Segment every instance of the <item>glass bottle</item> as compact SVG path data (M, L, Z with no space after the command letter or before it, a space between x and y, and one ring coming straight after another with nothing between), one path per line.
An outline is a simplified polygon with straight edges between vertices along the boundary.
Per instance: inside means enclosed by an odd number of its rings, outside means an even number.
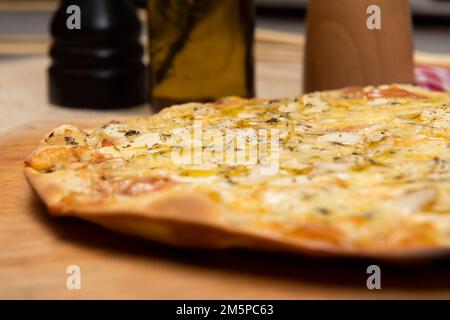
M254 93L254 61L253 57L254 21L253 1L229 0L148 0L148 6L150 66L150 98L154 109L158 110L168 105L192 101L204 102L212 101L224 96L231 96L252 97Z

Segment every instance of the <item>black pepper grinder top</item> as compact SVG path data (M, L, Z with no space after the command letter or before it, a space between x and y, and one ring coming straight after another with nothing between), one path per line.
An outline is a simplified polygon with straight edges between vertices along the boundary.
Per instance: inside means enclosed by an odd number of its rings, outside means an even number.
M147 78L146 71L143 61L143 49L139 42L141 26L136 13L136 8L130 0L61 0L60 6L54 16L51 26L51 31L54 41L50 53L52 64L49 69L49 93L50 103L70 107L102 109L126 107L141 104L147 101Z

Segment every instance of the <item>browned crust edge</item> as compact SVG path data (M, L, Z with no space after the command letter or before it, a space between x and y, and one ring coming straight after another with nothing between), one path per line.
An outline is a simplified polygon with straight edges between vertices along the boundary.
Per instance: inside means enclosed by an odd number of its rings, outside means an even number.
M235 226L221 220L221 210L226 210L205 196L192 192L177 192L169 190L156 192L152 194L114 203L107 203L79 205L70 206L61 202L67 191L63 183L55 179L50 179L45 175L29 167L25 167L24 173L30 184L44 202L53 216L72 216L93 222L118 232L181 247L208 249L243 248L290 253L307 256L330 257L362 258L392 261L403 261L450 257L450 249L432 247L420 248L403 248L384 250L370 250L345 244L345 239L340 243L332 243L311 238L306 234L298 239L291 237L286 237L275 231L265 230L250 226Z

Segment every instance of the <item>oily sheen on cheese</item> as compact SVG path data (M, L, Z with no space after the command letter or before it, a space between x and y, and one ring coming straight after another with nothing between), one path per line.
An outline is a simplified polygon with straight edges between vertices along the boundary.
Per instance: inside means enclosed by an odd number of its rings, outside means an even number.
M219 247L243 246L264 249L325 254L335 253L362 256L384 256L436 251L449 253L450 247L450 94L431 92L404 84L378 87L354 88L308 94L297 98L274 100L227 98L213 104L192 103L170 108L156 115L123 122L112 122L97 128L81 129L71 125L60 126L48 134L26 162L26 176L54 215L72 215L96 222L119 231L182 246ZM267 158L276 155L276 170L268 174L261 173L264 160L246 164L220 161L227 151L235 155L260 151L260 146L252 151L233 142L241 132L248 132L241 138L249 143L261 141L261 132L269 139L276 137L276 149L266 152ZM201 156L213 149L216 156L187 163L174 162L173 153L178 150L198 151ZM202 197L201 201L180 200L183 194ZM187 136L195 137L188 144L181 138Z

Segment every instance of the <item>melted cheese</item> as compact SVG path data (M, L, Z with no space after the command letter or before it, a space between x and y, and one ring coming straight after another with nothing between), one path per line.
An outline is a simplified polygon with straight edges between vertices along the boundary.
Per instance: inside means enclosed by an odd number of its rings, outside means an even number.
M329 223L353 241L372 241L371 245L403 243L407 237L402 228L423 228L431 226L435 233L434 243L450 247L450 94L430 93L407 85L392 89L381 87L375 98L358 97L354 99L339 91L309 94L297 99L270 101L231 99L221 104L192 104L171 108L153 117L137 119L123 124L111 124L100 129L83 131L88 136L84 144L77 135L77 141L93 152L109 155L111 160L87 165L91 175L111 179L164 175L179 183L181 188L202 192L208 190L219 196L225 219L233 223L259 225L274 224L283 230L292 230L306 222L317 221ZM279 169L273 176L261 175L258 164L232 164L222 162L213 157L202 163L182 164L173 163L172 151L187 146L182 136L194 134L195 122L201 120L203 137L199 142L203 149L213 149L218 146L234 149L235 153L244 152L246 147L232 147L232 142L226 134L228 129L275 129L279 131ZM382 91L403 90L394 97L382 96ZM111 139L113 146L102 147L98 142L105 138ZM76 132L74 128L65 126L55 130L54 136L69 129ZM241 138L255 142L258 138L253 135ZM412 92L421 96L402 96L403 92ZM213 130L220 135L208 135ZM69 168L74 164L66 163L64 167ZM47 139L50 144L55 137ZM93 190L85 189L87 194Z

